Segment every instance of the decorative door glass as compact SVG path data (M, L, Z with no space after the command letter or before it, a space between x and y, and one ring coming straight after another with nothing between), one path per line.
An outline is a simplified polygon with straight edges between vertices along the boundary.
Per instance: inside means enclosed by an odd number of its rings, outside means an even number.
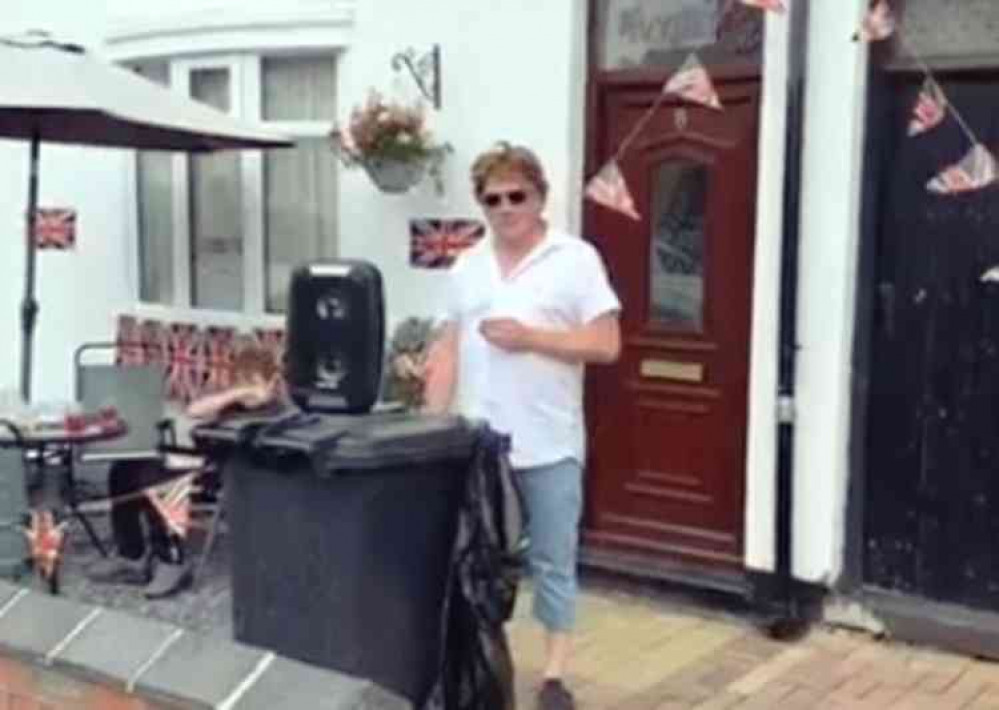
M649 320L653 327L673 330L701 332L704 324L704 275L706 198L708 182L707 166L687 161L670 161L662 164L656 169L652 187L651 229L649 263Z

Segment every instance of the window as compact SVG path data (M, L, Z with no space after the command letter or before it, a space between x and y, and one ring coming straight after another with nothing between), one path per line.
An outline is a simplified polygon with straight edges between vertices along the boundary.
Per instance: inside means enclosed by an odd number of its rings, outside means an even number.
M284 312L291 269L302 262L336 255L336 162L324 138L335 115L335 59L333 54L313 55L236 55L132 64L139 72L209 105L247 119L264 122L297 142L294 148L269 151L230 151L194 156L139 152L136 166L140 300L163 305L249 313Z
M597 27L598 68L602 70L679 66L690 52L696 50L705 63L745 63L755 67L760 63L763 29L762 12L729 0L659 0L655 3L644 0L595 0Z

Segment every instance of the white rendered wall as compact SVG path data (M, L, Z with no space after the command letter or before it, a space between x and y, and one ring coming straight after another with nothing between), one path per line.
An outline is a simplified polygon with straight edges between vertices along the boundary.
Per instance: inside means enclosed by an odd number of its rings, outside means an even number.
M867 5L866 0L845 0L835 3L811 3L804 148L798 318L799 353L796 385L795 476L795 547L793 560L796 577L813 582L833 583L842 569L849 468L850 420L852 415L851 388L860 221L862 154L866 107L867 45L851 41Z
M864 0L850 0L838 3L810 3L808 62L803 149L798 298L798 354L795 397L793 566L796 578L831 585L842 568L851 407L850 392L859 226L861 154L864 123L867 57L866 46L851 39L867 4ZM788 35L783 17L768 17L761 130L750 398L750 427L747 457L746 562L751 569L771 571L775 566L776 444L776 410L780 252Z

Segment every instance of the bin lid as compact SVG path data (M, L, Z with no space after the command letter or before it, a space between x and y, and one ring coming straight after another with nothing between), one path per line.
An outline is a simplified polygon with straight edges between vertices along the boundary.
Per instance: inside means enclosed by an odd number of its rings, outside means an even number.
M469 458L480 431L477 425L462 417L453 415L433 415L397 412L378 412L358 415L310 413L295 411L280 416L268 417L236 417L197 427L192 433L195 440L217 449L244 449L266 454L297 454L309 458L319 473L336 471L381 468L407 462L422 463L444 460Z

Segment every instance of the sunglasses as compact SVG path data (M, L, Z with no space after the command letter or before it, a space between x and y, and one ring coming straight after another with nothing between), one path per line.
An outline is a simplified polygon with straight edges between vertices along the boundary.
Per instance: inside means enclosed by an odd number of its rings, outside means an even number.
M489 208L496 208L500 206L505 199L508 205L513 206L519 206L525 203L528 199L528 195L526 191L521 189L504 192L491 192L483 193L481 200L484 205Z

